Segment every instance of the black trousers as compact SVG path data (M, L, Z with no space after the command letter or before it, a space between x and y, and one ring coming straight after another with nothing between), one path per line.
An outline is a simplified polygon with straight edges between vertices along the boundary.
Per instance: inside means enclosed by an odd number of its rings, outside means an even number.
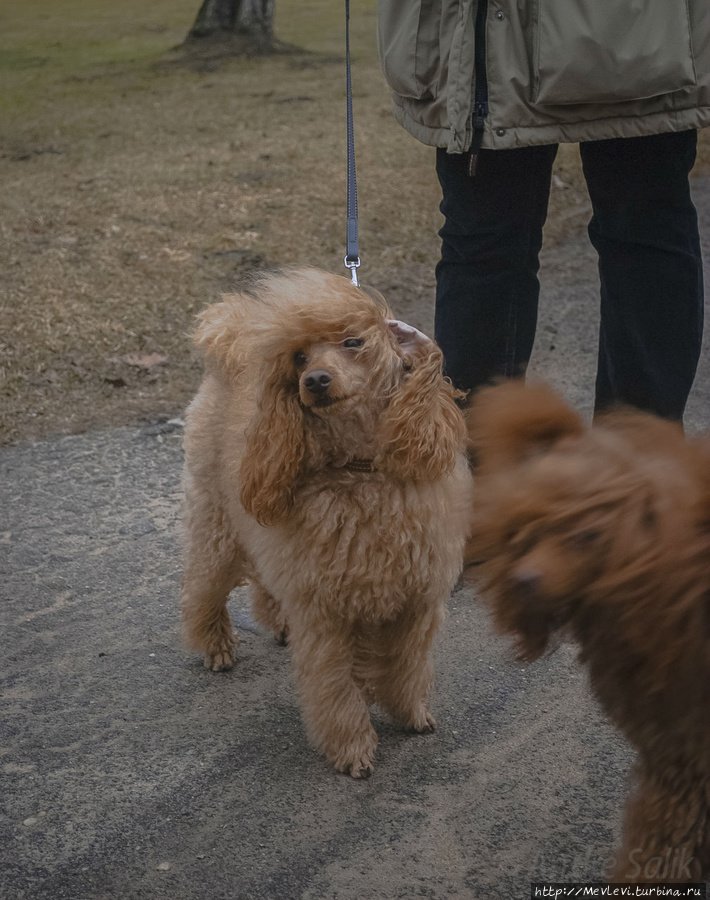
M580 150L593 213L588 229L590 240L598 253L601 284L600 329L595 410L624 402L670 419L681 419L699 360L703 322L703 280L697 217L690 195L688 177L696 156L696 131L581 143ZM447 374L458 388L471 391L499 377L523 376L531 354L537 324L539 255L557 144L511 150L481 151L476 176L468 176L468 156L437 151L437 170L443 194L442 254L436 270L437 284L435 335L444 353Z

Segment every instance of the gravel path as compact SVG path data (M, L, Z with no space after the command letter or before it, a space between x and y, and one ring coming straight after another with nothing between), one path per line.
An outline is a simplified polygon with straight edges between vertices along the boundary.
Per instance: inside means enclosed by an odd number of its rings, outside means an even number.
M253 624L243 594L235 591L231 612L241 635L239 662L231 673L214 675L181 646L176 628L180 569L177 529L182 434L179 421L145 428L126 428L17 446L0 450L0 572L2 576L2 730L0 736L0 896L9 900L103 900L109 898L184 900L377 900L527 898L530 880L580 881L598 879L618 835L630 754L621 739L601 719L570 647L531 667L515 666L470 589L456 591L438 647L434 711L440 727L433 736L407 736L376 715L380 744L375 775L363 784L334 774L305 742L287 653ZM595 361L597 296L594 254L583 237L545 254L540 328L533 368L589 411ZM706 349L686 421L691 430L709 426L710 363ZM710 260L710 179L695 183ZM420 309L419 326L430 313Z

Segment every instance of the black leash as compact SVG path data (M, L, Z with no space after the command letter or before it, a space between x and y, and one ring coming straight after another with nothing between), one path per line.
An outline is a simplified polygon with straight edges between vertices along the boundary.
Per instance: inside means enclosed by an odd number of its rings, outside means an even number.
M353 124L352 89L351 76L349 30L350 12L350 5L349 0L345 0L346 22L346 82L347 104L347 225L345 266L350 270L352 284L358 287L357 269L360 265L358 234L358 219L356 175Z

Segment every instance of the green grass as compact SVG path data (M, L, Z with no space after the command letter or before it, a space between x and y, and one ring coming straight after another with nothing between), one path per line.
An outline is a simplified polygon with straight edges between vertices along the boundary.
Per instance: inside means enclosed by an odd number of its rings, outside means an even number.
M197 13L200 0L137 0L74 2L67 0L29 0L12 4L7 0L0 16L0 114L7 129L19 124L18 119L43 115L54 105L75 101L83 104L105 92L101 85L92 86L97 79L119 75L150 79L155 76L150 67L161 60L169 50L182 43ZM276 5L275 32L281 40L320 54L342 56L344 52L344 5L321 0L282 0ZM358 4L351 21L353 50L361 61L372 63L376 55L374 35L374 0Z
M0 112L3 116L34 115L42 112L50 104L84 97L81 79L95 75L106 67L149 62L159 57L170 46L182 40L190 24L191 2L156 0L142 4L129 0L119 3L97 0L87 3L72 3L59 0L28 0L13 4L7 3L0 19L0 77L3 89L0 95Z

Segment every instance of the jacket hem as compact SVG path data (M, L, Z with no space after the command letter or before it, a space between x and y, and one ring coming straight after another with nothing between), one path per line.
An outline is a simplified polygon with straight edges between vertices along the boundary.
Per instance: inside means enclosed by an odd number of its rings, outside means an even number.
M635 117L623 116L599 118L581 122L563 123L557 122L548 125L518 126L504 129L487 122L482 145L483 149L513 149L536 145L559 143L573 143L620 138L640 137L655 134L704 128L710 126L710 106L659 112ZM396 121L416 139L427 145L444 148L451 154L467 153L471 136L456 133L445 128L428 126L416 120L405 107L398 105L395 100L393 111Z
M450 130L439 127L428 126L416 120L402 107L395 102L393 109L393 114L396 121L417 140L429 146L446 148L449 153L462 153L467 151L470 138L467 140L466 136L458 136Z
M710 107L696 107L686 110L665 111L635 117L623 116L599 118L581 122L536 125L528 127L497 128L488 123L482 146L488 149L510 149L536 145L559 143L575 143L611 139L640 137L661 133L685 131L710 126Z

